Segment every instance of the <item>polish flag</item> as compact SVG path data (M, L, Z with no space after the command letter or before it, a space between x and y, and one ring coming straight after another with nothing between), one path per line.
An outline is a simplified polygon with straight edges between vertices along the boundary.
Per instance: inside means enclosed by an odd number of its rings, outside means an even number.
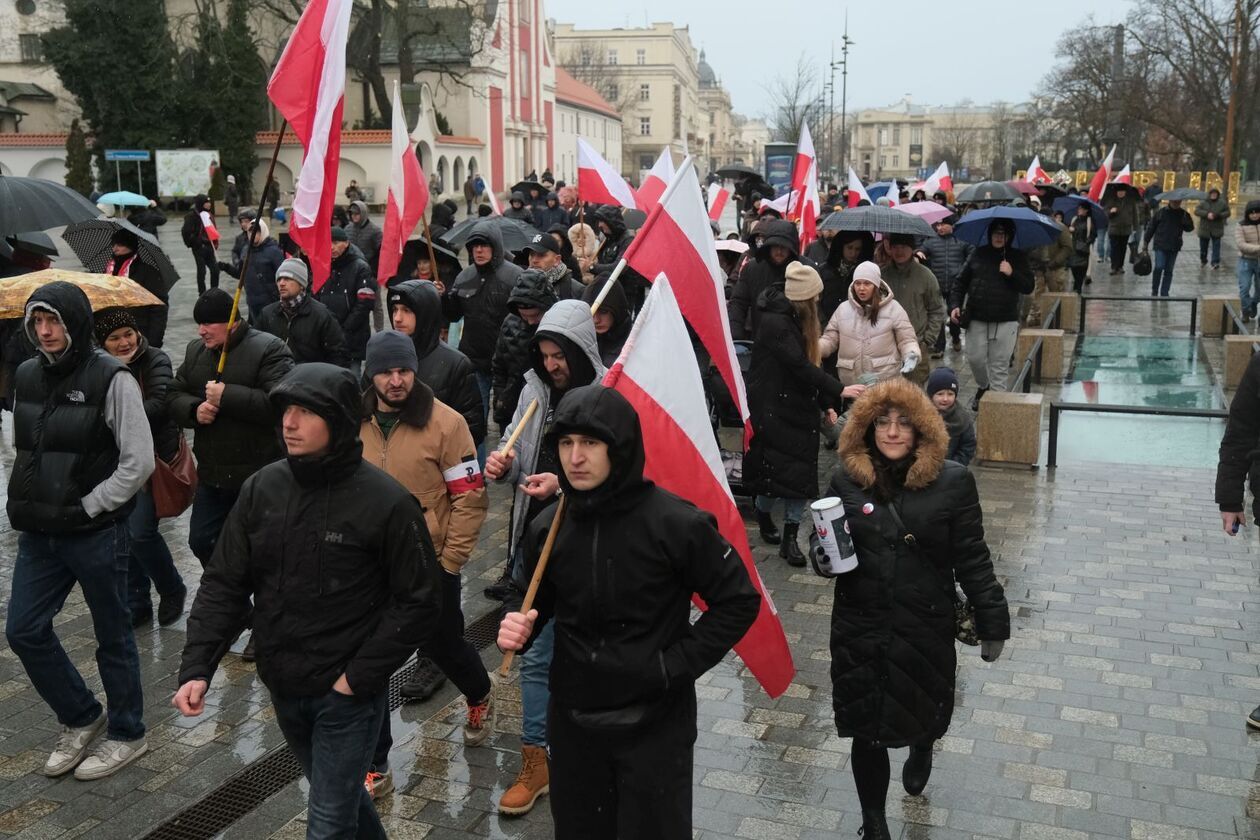
M1113 180L1112 183L1120 183L1128 185L1133 185L1132 176L1130 168L1130 165L1126 164Z
M311 292L317 292L330 275L331 240L329 235L339 162L346 69L346 50L353 0L310 0L287 43L268 84L268 97L288 122L304 148L304 155L295 190L289 233L294 242L302 247L311 265Z
M395 80L392 125L391 171L378 268L378 284L382 286L397 272L404 246L422 217L429 200L428 188L406 126L406 120L401 101L399 80Z
M789 205L789 199L793 199L799 194L793 191L790 195L787 193L774 199L761 199L758 204L758 213L768 209L776 211L782 216L786 217Z
M502 211L498 201L497 196L493 188L487 185L486 193L494 215L502 215Z
M638 207L631 188L609 163L580 136L577 140L578 154L577 170L578 174L578 192L580 200L594 203L613 205L634 209Z
M916 185L916 189L922 189L929 198L937 192L952 193L953 185L947 162L942 161L934 172L921 185Z
M213 216L208 211L202 210L199 215L204 229L210 241L216 248L220 240L221 236L214 222Z
M801 204L799 228L802 253L817 237L817 221L820 214L821 204L817 186L816 161L812 161L808 170L805 185L805 194Z
M1030 163L1026 171L1024 180L1031 184L1045 184L1050 183L1052 179L1050 177L1041 166L1038 154Z
M1101 200L1106 184L1110 179L1112 162L1116 148L1114 144L1093 177L1088 192L1088 196L1092 201L1097 202Z
M738 364L727 316L725 289L726 278L719 266L716 248L697 178L689 156L679 168L674 178L625 253L623 260L644 278L655 278L666 270L672 278L682 313L713 360L745 424L745 445L751 438L751 427L743 377Z
M709 186L708 191L709 218L715 222L719 222L723 210L730 196L730 192L716 182Z
M861 181L851 167L848 169L848 208L857 207L861 200L866 200L868 203L873 204Z
M735 650L770 697L779 697L791 683L795 670L788 643L774 604L759 575L747 539L745 527L726 480L722 459L712 432L698 365L679 362L694 357L678 300L666 272L656 275L652 288L616 363L607 373L602 384L620 392L636 410L640 422L646 458L643 474L658 486L695 504L715 518L719 532L740 556L752 584L761 596L759 614Z
M877 202L881 198L887 199L890 206L896 206L899 202L900 187L896 180L889 182L880 182L870 185L867 189L867 194L870 199Z
M807 124L803 122L797 148L788 195L794 196L789 204L787 217L795 221L800 217L802 210L800 203L804 198L807 187L806 183L810 171L816 160L816 153Z
M674 173L673 161L669 149L665 147L636 193L637 206L641 210L648 212L659 202L660 197L673 177Z

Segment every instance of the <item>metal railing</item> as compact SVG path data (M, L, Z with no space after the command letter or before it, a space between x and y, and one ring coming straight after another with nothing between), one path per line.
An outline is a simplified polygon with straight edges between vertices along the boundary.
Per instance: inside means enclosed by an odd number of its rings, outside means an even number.
M1196 329L1199 298L1190 296L1166 297L1108 295L1080 295L1078 335L1084 335L1085 329L1086 314L1088 303L1092 301L1118 301L1154 303L1159 302L1187 303L1191 304L1191 310L1189 326L1189 334L1192 336L1196 334Z
M1047 468L1056 468L1060 414L1064 412L1084 412L1110 414L1180 417L1211 419L1228 419L1228 411L1224 409L1203 409L1129 406L1065 402L1050 402L1050 408L1047 453Z
M1038 338L1029 349L1022 366L1010 390L1014 392L1030 393L1033 379L1041 380L1044 336ZM1046 317L1042 322L1041 329L1059 329L1061 322L1061 301L1056 299Z
M1226 301L1224 304L1224 309L1229 316L1232 333L1240 335L1253 334L1248 329L1238 313L1233 307L1232 302ZM1260 340L1252 341L1252 353L1260 351Z

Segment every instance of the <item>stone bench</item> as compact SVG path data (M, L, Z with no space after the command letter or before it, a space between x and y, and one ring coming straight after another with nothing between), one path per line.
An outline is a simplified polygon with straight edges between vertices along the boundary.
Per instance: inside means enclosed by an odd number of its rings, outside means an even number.
M976 460L993 463L1003 463L1036 466L1040 461L1041 421L1045 395L1040 393L1017 393L990 391L983 396L976 423L977 443Z

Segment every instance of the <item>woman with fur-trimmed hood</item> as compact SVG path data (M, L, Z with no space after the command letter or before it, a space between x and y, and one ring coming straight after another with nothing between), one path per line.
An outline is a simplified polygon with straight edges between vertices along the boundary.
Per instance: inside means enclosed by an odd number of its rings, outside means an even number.
M856 570L837 576L831 628L833 703L838 735L853 738L851 763L861 804L866 840L889 837L883 810L889 781L888 748L911 747L902 776L908 794L919 795L930 775L933 742L947 732L953 710L956 668L953 593L955 579L975 609L975 624L984 660L996 660L1009 633L1009 612L1002 586L997 582L985 538L975 478L964 466L944 460L949 439L944 423L924 392L905 378L894 378L868 388L852 407L840 441L841 462L830 483L830 493L841 498L858 560Z

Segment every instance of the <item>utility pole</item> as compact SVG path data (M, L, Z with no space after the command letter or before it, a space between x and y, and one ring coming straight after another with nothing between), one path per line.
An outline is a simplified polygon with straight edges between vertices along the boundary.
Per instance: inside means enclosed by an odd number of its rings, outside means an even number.
M844 172L847 152L846 145L847 79L847 59L850 46L856 43L848 37L847 18L847 9L846 7L844 31L842 38L842 59L838 62L834 61L834 45L830 66L832 85L832 118L834 118L834 74L837 67L842 68L842 100L840 154L840 165L834 169L837 182L842 178Z
M835 162L834 153L834 135L835 131L834 118L834 77L836 64L835 59L834 40L831 46L831 54L829 64L830 71L829 80L826 86L829 92L829 102L827 111L828 117L827 128L828 132L827 149L827 166L828 174L834 178L834 166Z
M1243 37L1243 28L1244 18L1242 0L1236 0L1234 35L1232 47L1230 85L1230 93L1227 111L1223 156L1223 170L1222 175L1225 185L1223 193L1229 202L1229 185L1233 162L1233 152L1238 89L1240 82L1240 56Z

